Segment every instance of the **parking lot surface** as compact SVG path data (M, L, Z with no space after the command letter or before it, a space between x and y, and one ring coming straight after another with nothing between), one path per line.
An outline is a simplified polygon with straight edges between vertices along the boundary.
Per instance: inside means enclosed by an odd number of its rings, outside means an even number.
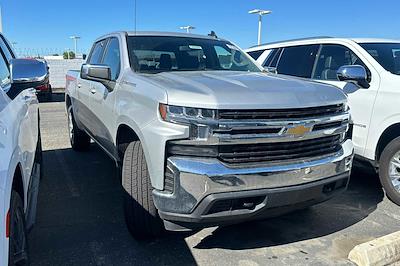
M311 208L286 215L278 218L232 226L208 228L196 233L168 234L161 239L149 242L138 242L131 238L125 225L122 206L122 191L115 164L94 143L88 152L79 153L72 151L69 144L63 95L59 94L53 98L59 102L41 103L41 126L44 161L44 173L40 189L37 222L29 237L32 265L223 265L352 265L347 259L348 252L357 244L400 230L400 209L385 197L376 175L361 169L355 169L348 191L335 199Z

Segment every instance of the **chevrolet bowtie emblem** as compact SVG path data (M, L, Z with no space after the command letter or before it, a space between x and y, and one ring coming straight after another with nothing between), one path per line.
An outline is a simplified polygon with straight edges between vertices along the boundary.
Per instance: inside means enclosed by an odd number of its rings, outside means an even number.
M302 136L306 134L307 133L311 132L312 128L312 127L305 126L303 125L299 125L301 126L297 126L290 128L288 128L287 133L288 134L299 136Z

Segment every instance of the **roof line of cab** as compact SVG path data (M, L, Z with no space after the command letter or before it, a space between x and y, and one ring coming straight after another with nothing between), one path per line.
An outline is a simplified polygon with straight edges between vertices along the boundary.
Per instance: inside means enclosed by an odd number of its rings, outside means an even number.
M194 34L188 33L169 32L155 31L115 31L117 32L113 32L103 35L95 40L95 42L99 41L100 40L114 36L118 36L118 35L122 37L129 36L155 36L159 37L163 36L174 37L189 37L191 38L215 40L225 41L225 39L207 35Z
M298 43L304 44L305 45L313 43L318 43L322 41L325 42L334 42L338 41L347 42L366 43L370 43L374 42L381 43L385 42L386 43L394 43L392 42L399 43L400 41L398 40L385 39L363 38L341 38L322 36L320 37L315 37L296 39L288 40L273 42L255 46L249 47L251 48L246 49L247 52L255 51L266 48L272 48L275 46L287 46L298 45Z

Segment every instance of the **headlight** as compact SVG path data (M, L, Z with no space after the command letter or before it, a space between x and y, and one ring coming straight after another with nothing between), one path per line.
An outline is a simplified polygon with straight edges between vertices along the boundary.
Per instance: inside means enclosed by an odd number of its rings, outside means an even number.
M216 118L216 110L210 109L195 108L189 107L175 106L163 104L159 104L159 110L161 118L165 121L174 123L185 124L209 124L215 122Z
M212 109L207 109L187 107L167 105L165 104L159 104L159 112L162 119L167 122L190 126L189 127L189 138L199 140L206 140L209 138L211 131L211 127L218 127L217 115L217 111Z

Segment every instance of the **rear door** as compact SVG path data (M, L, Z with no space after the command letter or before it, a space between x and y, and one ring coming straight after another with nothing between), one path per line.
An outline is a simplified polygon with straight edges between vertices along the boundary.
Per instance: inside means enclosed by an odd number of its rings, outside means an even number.
M77 82L77 99L74 99L75 117L80 120L83 125L90 134L93 135L93 132L96 127L95 115L90 108L90 100L94 93L93 84L95 82L78 77ZM104 52L107 43L107 39L95 43L89 56L86 63L95 65L100 64L103 58Z
M100 145L116 158L118 158L112 136L111 131L115 126L116 119L114 110L115 100L115 91L119 85L118 81L120 76L121 68L121 64L120 43L118 38L114 37L108 39L103 58L100 64L109 66L111 70L111 81L106 85L100 82L92 81L92 93L90 103L90 108L96 116L94 120L96 121L92 129L93 136Z

